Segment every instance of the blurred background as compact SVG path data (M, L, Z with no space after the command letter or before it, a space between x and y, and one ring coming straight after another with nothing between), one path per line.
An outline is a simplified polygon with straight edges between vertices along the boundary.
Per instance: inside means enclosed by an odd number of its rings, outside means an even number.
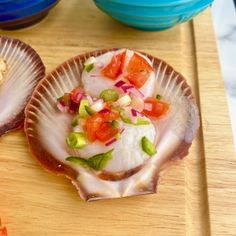
M236 147L236 12L235 8L236 0L214 0L212 7L212 17L216 35L218 50L221 68L222 75L225 83L225 87L228 100L228 103L230 114L234 139L235 149Z

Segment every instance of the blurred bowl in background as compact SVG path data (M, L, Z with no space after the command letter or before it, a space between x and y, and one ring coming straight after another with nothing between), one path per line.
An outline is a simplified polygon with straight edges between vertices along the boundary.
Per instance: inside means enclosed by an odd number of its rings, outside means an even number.
M0 0L0 28L5 29L17 29L29 26L34 24L38 22L44 18L49 13L50 9L56 5L59 1L60 0Z
M146 30L161 30L173 27L174 26L179 23L182 23L191 19L199 13L208 7L214 0L134 0L93 0L97 7L110 16L115 19L123 23L139 29Z

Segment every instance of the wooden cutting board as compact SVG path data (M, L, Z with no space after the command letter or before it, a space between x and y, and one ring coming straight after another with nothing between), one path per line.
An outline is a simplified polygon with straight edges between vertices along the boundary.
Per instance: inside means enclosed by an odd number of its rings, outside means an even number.
M26 139L22 131L10 133L0 138L0 215L8 229L10 236L96 236L139 236L165 235L169 236L196 235L236 235L236 158L233 151L231 131L223 85L219 67L215 40L209 10L197 17L193 21L177 26L172 29L160 32L146 32L133 29L123 25L111 19L98 10L91 1L72 0L61 1L48 17L39 24L27 29L15 31L0 31L0 33L18 38L28 43L37 50L45 64L48 72L56 66L72 56L92 50L104 48L123 47L144 51L169 62L174 68L182 73L192 87L200 107L202 125L187 158L173 166L164 175L158 188L158 194L128 198L87 203L81 200L68 180L54 175L43 170L31 155L28 149Z

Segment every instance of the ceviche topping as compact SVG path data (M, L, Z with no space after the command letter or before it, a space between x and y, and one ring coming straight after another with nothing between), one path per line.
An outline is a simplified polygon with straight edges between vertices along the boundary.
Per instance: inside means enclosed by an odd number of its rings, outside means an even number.
M84 64L84 70L87 74L93 72L103 77L102 81L99 76L92 79L93 83L97 83L98 96L96 97L89 94L86 88L78 87L66 93L57 99L57 107L61 112L72 114L70 131L65 138L68 149L74 149L78 154L82 153L82 156L69 156L66 160L70 162L87 168L91 168L95 170L102 170L112 158L113 152L119 146L119 142L129 142L133 137L132 131L126 131L130 126L135 127L140 136L139 128L144 126L153 131L153 121L157 120L166 115L170 107L169 103L163 100L160 94L153 95L153 97L147 96L140 90L150 78L153 72L153 68L150 62L143 56L135 52L131 55L125 50L118 53L116 51L106 63L94 57L88 58ZM149 157L155 155L157 151L154 142L154 135L151 139L144 135L139 137L139 150ZM88 157L87 158L81 150L90 147L94 143L104 148L104 152ZM101 91L102 85L98 83L98 79L101 83L109 81L109 86ZM106 151L108 146L112 146L112 150Z
M88 158L87 159L75 156L71 156L66 158L66 160L73 163L77 165L80 165L86 168L91 168L98 171L98 170L102 170L106 165L108 161L112 158L112 154L113 150L109 150L109 151L105 153L101 153Z
M116 55L113 56L110 62L106 67L102 69L102 74L110 79L114 80L123 72L124 68L124 64L126 53L127 52L123 52L123 53Z

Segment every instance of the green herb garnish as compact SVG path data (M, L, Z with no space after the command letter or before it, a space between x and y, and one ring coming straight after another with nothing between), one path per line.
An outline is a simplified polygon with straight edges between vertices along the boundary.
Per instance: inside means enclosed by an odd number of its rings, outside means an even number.
M115 136L115 137L117 140L121 138L121 133L117 133Z
M66 158L66 160L71 162L77 165L79 165L83 167L88 168L89 166L86 159L85 159L78 157L72 156L70 156Z
M125 123L132 124L132 121L130 117L126 116L125 111L126 110L122 110L119 112L121 120Z
M113 149L105 153L94 155L96 156L91 157L88 159L87 160L88 165L92 168L96 170L100 170L104 168L108 162L112 157L112 155Z
M113 149L112 149L108 151L108 152L95 155L87 159L86 159L79 157L71 156L66 158L66 160L71 162L77 165L79 165L86 168L87 167L89 167L93 169L99 171L97 170L102 170L107 164L110 159L111 161Z
M125 123L131 124L134 125L149 125L150 123L149 121L143 118L139 117L137 117L137 119L136 123L133 123L131 118L129 117L125 114L125 110L120 110L120 112L119 112L121 120Z
M72 132L68 134L66 138L66 142L69 147L74 148L79 148L77 149L83 148L87 144L85 136L82 132Z
M88 114L86 110L86 106L89 106L89 101L85 99L82 99L80 102L79 111L79 115L81 118L85 118L89 115Z
M90 64L85 66L85 70L88 72L92 71L94 67L94 64Z
M163 97L159 94L157 94L156 97L156 99L161 100L162 98Z
M111 123L111 126L115 128L119 128L119 122L115 120L114 119Z
M149 121L143 118L139 117L137 118L137 122L133 124L136 125L148 125L151 123Z
M157 153L155 145L150 141L149 140L146 136L143 136L141 140L141 144L143 151L149 155L150 156L152 156Z
M105 89L107 90L103 90L100 94L100 98L102 98L105 102L109 101L113 101L114 102L118 100L119 98L119 94L113 89Z
M80 117L76 116L72 119L71 124L71 126L74 127L78 126L79 122L79 120L78 122L79 118Z
M96 113L90 106L85 106L85 108L86 112L90 115L92 115Z

